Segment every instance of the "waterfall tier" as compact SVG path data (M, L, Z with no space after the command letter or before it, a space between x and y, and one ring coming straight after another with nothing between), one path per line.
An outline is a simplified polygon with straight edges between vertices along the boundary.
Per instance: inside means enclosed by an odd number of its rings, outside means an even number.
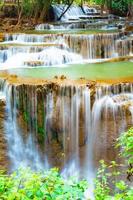
M82 19L88 19L90 18L95 16L93 15L97 15L99 14L97 10L94 8L90 8L87 6L85 6L81 7L76 5L72 5L67 11L68 12L65 12L61 19L61 21L77 20ZM64 11L67 9L68 5L64 5L58 4L60 5L55 5L51 6L53 7L54 17L55 15L55 20L58 20Z
M0 55L0 59L1 67L7 67L12 68L10 67L37 66L54 66L71 63L92 62L101 62L113 58L127 57L133 55L133 39L130 33L119 32L121 33L96 34L85 35L77 34L53 34L49 35L45 34L46 35L22 34L6 34L4 38L3 42L1 42Z
M11 160L13 168L17 168L21 164L25 166L29 165L36 169L42 169L49 166L57 166L61 168L64 175L76 172L85 176L90 176L90 173L93 174L98 165L98 160L103 159L109 161L115 158L117 159L116 150L113 149L114 142L121 132L125 130L133 124L133 83L125 83L99 84L95 82L83 81L75 81L71 83L65 80L43 81L33 80L33 84L29 79L20 79L16 76L13 76L5 80L1 81L1 89L6 95L6 102L8 114L8 119L5 124L9 151L9 157ZM7 127L12 123L10 130Z

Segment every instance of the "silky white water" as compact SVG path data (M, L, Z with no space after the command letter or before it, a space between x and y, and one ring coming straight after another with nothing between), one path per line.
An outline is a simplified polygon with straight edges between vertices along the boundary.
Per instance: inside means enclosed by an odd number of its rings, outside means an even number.
M13 86L5 82L0 81L1 85L1 98L6 100L6 111L7 116L5 120L5 135L8 146L8 154L10 161L10 170L16 169L19 167L25 167L29 166L35 170L43 170L52 167L61 167L61 172L64 177L75 175L79 178L84 177L89 181L90 186L85 195L93 198L93 192L94 188L93 179L95 178L97 167L99 166L98 162L101 158L108 162L113 159L117 159L116 151L113 146L114 142L121 132L125 131L133 122L133 88L132 84L117 84L113 86L109 85L101 86L95 85L95 95L92 99L92 91L86 86L60 86L57 91L52 90L49 87L42 90L33 86L29 86L24 88L21 86ZM23 101L23 108L28 115L27 128L27 132L21 124L22 118L19 105L22 97ZM43 132L44 135L41 146L44 148L40 148L38 137L39 123L43 123L44 127ZM44 113L40 119L39 107L41 103ZM57 161L58 154L60 159Z
M84 35L76 34L43 34L39 35L31 34L6 34L4 41L0 43L1 47L0 52L0 69L14 68L32 67L43 66L41 67L50 66L63 66L64 64L81 63L91 63L102 62L111 58L119 57L124 56L131 56L133 53L133 44L132 37L127 37L124 33L119 33L97 34Z

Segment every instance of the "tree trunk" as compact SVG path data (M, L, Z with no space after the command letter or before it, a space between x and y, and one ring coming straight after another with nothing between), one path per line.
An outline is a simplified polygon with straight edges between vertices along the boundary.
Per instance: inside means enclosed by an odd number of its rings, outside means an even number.
M68 4L67 8L66 8L58 19L59 22L61 19L68 10L72 5L74 1L75 0L73 0Z
M107 3L108 8L109 10L109 14L113 13L112 12L112 0L108 0Z
M48 0L44 3L46 3L46 5L43 5L43 8L40 15L40 21L44 22L44 17L45 19L47 15L50 7L52 5L52 1L54 0Z
M128 17L132 19L133 17L133 2L130 1L129 5L128 6Z
M20 24L23 11L22 5L23 4L19 2L21 1L17 0L18 12L18 21L16 26L18 26Z

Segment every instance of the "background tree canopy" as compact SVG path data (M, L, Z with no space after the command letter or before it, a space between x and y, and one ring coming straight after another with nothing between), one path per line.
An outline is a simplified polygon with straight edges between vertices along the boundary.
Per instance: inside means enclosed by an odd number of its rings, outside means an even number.
M22 1L18 0L16 1L16 5L18 10L18 24L22 16L27 17L34 18L36 23L38 20L39 22L42 21L42 22L47 20L47 16L52 5L57 4L63 4L68 5L68 9L71 5L76 4L82 6L83 4L87 4L90 6L100 5L98 6L101 7L101 11L106 10L110 13L113 14L115 14L123 16L133 17L133 0L20 0Z

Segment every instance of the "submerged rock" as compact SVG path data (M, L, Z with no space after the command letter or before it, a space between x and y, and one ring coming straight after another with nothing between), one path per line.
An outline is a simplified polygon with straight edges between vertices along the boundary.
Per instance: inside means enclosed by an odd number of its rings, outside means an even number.
M36 66L40 66L44 65L44 62L40 61L26 61L25 60L24 65L35 67Z

